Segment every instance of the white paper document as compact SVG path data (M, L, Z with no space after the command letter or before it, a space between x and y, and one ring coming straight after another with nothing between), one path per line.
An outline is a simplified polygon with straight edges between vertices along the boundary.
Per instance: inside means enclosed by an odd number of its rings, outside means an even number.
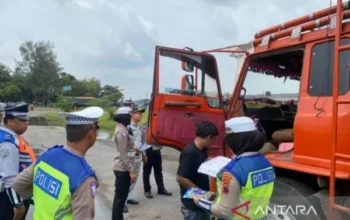
M213 177L216 177L217 173L226 165L231 161L231 159L226 157L220 156L219 156L202 163L198 170L199 174L200 173L206 174Z

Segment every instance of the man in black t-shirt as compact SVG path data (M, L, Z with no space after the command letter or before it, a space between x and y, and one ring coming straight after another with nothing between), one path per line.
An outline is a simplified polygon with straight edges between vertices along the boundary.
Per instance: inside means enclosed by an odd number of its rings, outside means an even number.
M184 220L210 220L210 214L194 204L193 200L187 199L182 198L188 188L192 187L199 188L203 190L209 190L209 177L204 174L198 173L198 169L202 163L206 161L207 157L208 157L207 152L208 147L213 143L215 139L218 135L218 130L216 126L212 122L208 121L204 121L197 125L196 132L196 137L193 142L189 143L181 153L180 155L178 171L177 172L177 182L180 184L181 200L185 209L184 210Z

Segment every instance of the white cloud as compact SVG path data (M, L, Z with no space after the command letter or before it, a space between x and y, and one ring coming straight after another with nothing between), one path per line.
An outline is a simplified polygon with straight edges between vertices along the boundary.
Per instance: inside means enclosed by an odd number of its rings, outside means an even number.
M203 50L251 41L255 32L265 28L312 12L327 7L330 2L322 0L296 0L292 1L270 0L259 1L255 0L188 0L151 0L147 1L135 0L31 0L2 0L0 10L0 24L2 32L0 36L0 61L14 67L14 58L19 58L18 46L26 40L49 40L55 43L58 58L67 72L75 75L80 78L94 76L101 79L103 83L119 85L125 89L127 96L132 96L136 98L143 97L151 91L153 72L154 49L157 44L172 47L181 47L188 46L198 50ZM221 82L225 91L231 91L233 84L233 74L235 70L234 60L230 59L225 55L219 55ZM181 70L179 65L177 69L165 70L165 83L178 88Z
M130 60L134 62L142 62L143 60L142 55L136 51L135 50L133 46L129 43L126 43L125 46L125 53L124 51L125 57L129 60Z

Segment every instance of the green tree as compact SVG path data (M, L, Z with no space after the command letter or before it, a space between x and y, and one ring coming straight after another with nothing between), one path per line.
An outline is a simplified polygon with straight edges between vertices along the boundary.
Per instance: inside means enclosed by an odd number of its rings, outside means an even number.
M65 72L57 60L57 56L54 52L54 44L49 41L40 41L36 42L30 41L25 41L19 48L21 59L16 62L15 72L5 65L0 63L0 101L11 101L42 102L46 104L51 101L65 110L71 109L71 99L62 97L73 96L87 96L98 97L93 101L95 105L103 106L110 105L112 101L115 103L124 97L118 86L106 85L101 88L100 80L96 78L87 78L79 80L72 74ZM63 86L71 86L71 91L62 91Z
M61 90L61 94L59 95L70 96L75 96L74 92L76 91L72 90L74 89L76 88L75 84L79 83L77 79L72 75L68 73L64 72L60 72L62 73L59 73L60 81L59 86ZM62 91L62 88L65 86L71 86L72 88L72 89L71 91Z
M0 89L0 93L3 98L4 101L13 101L17 102L18 101L22 101L21 92L21 90L17 85L11 84L5 86Z
M111 102L117 103L118 101L124 97L124 96L119 87L120 86L116 86L106 85L102 88L102 90L100 94L101 97L105 97Z
M9 83L11 80L11 72L10 68L5 65L4 64L0 63L0 85L3 85Z
M101 87L100 80L97 79L93 77L94 78L86 79L82 80L82 87L83 87L85 91L85 95L87 96L98 97L99 94L101 90Z
M17 64L16 71L17 74L22 74L26 76L26 84L27 88L31 90L33 94L36 101L41 101L45 103L45 105L48 103L49 99L60 91L59 78L59 73L62 69L57 61L57 57L53 50L54 50L54 44L49 41L47 42L41 41L34 43L31 41L27 41L19 47L22 61L16 61Z
M67 99L60 95L57 95L55 102L57 105L59 107L66 112L70 112L71 111L73 107L73 103L68 99Z
M5 65L0 63L0 100L3 101L20 101L22 100L22 96L20 87L13 81L11 74L11 69Z
M98 98L90 101L86 103L87 105L91 106L95 106L104 107L108 105L110 101L105 97L101 97L103 98Z
M99 96L101 96L100 97L94 100L89 101L87 104L91 106L100 106L102 107L111 106L112 103L117 104L118 101L123 98L123 94L119 88L118 86L105 85L102 89Z
M27 85L27 78L26 76L22 74L14 73L12 76L11 84L12 83L16 85L20 88L20 92L21 91L19 95L23 101L30 102L34 101L34 96L32 91Z
M109 95L115 92L119 91L119 86L105 85L104 85L101 91L100 95L101 97Z

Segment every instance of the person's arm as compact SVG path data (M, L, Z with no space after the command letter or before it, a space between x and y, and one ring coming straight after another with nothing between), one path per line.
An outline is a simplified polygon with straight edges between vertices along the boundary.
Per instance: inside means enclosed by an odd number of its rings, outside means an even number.
M222 183L221 200L219 204L216 204L212 201L205 200L204 198L200 198L197 204L208 211L214 216L218 218L229 219L235 214L234 209L239 203L240 189L240 185L238 181L232 174L228 172L224 172L222 175Z
M117 146L118 151L120 154L120 158L123 164L124 168L125 169L131 173L134 173L134 170L132 161L130 157L128 157L127 147L128 143L128 135L127 131L122 131L118 133L117 133L115 137L115 141Z
M23 200L16 192L15 189L12 188L12 184L14 180L18 174L19 170L19 155L17 147L12 143L8 142L4 142L0 144L0 172L1 180L4 184L5 186L5 190L10 200L11 204L15 207L22 204Z
M73 218L76 220L94 220L95 212L95 199L97 186L97 182L95 178L96 177L89 177L83 182L82 182L74 192L72 196L72 206Z
M178 168L177 175L176 179L179 184L186 189L192 187L199 188L189 179L192 177L197 173L197 169L195 165L196 165L197 161L196 155L194 154L185 153L180 156L179 166Z
M28 199L32 197L33 195L33 189L34 169L34 163L32 163L29 167L23 170L15 179L12 184L12 186L17 193L24 199Z

